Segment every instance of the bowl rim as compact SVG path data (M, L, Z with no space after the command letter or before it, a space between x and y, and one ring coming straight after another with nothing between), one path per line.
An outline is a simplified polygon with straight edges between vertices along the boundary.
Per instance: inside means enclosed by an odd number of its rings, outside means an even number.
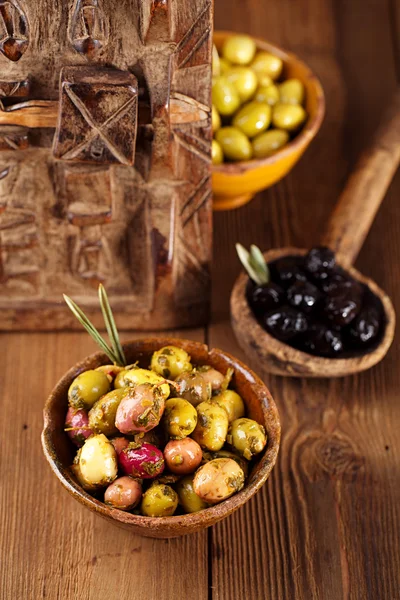
M106 355L100 351L88 356L71 367L59 380L47 398L43 412L44 425L41 437L43 452L54 474L71 495L88 508L107 518L126 525L131 525L145 530L162 531L186 528L195 531L209 526L229 515L248 501L262 486L268 478L276 462L280 444L281 428L278 410L270 392L266 385L252 370L230 354L217 348L209 349L207 345L197 342L180 338L152 337L154 338L139 338L123 343L124 350L133 347L139 352L141 345L156 343L161 347L165 345L181 345L187 343L201 347L210 356L221 356L238 369L253 377L254 385L260 387L259 399L264 414L273 412L274 420L274 431L269 432L267 448L260 460L257 476L239 492L222 502L197 513L158 518L141 516L111 508L94 498L77 483L67 467L63 466L57 457L52 438L56 428L52 424L52 408L57 398L80 372L86 370L95 363L106 364L110 362Z
M291 354L287 361L289 368L285 371L277 367L277 371L265 365L266 371L280 375L296 377L342 377L371 368L385 356L393 341L396 319L394 308L389 296L371 279L365 276L354 267L343 265L337 258L337 263L356 279L366 285L381 300L387 320L385 330L379 347L381 351L378 355L375 349L363 355L343 358L326 358L312 355L292 347L275 338L263 329L253 314L247 301L245 291L249 277L245 271L241 272L234 285L231 295L231 316L233 328L238 342L245 353L246 351L236 334L235 321L240 321L245 323L247 331L250 331L250 325L255 328L255 336L251 335L252 340L259 342L262 338L268 345L268 352L278 360L284 362L286 355ZM286 256L304 256L309 250L293 247L285 247L262 252L267 262ZM316 368L311 371L295 369L297 364L309 364L313 364Z
M285 50L281 47L266 40L249 35L256 43L257 49L271 51L281 58L286 63L291 62L295 62L299 64L304 68L307 78L312 81L315 87L317 99L317 108L314 115L308 120L300 133L283 148L271 156L261 159L254 159L247 161L241 161L221 164L212 166L212 172L220 174L235 175L254 169L271 165L286 157L291 155L296 149L308 146L319 130L322 124L325 114L326 107L324 91L321 83L319 79L306 63L291 52ZM238 32L222 30L216 30L214 33L214 39L217 43L227 37L231 37L238 34Z

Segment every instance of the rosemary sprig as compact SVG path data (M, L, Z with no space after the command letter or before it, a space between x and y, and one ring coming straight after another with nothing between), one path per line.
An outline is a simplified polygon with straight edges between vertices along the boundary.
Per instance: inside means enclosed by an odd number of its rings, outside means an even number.
M99 298L104 320L114 353L118 358L119 364L126 365L126 360L120 340L119 335L108 298L106 291L103 285L100 283L98 292L99 294Z
M256 245L252 245L249 253L241 244L237 243L236 248L239 259L251 279L258 285L264 285L270 282L270 275L268 267L261 251Z
M103 296L100 297L100 289L99 292L100 302L103 314L107 313L107 318L111 313L112 325L107 320L105 316L104 316L106 327L113 345L113 348L110 347L86 315L72 299L65 295L63 296L66 303L76 318L86 330L92 338L113 363L119 366L125 366L126 362L122 347L120 343L118 334L112 314L110 306L106 295L105 294L106 304L104 304ZM116 352L114 344L116 339L121 352ZM116 337L115 340L110 334L111 329Z

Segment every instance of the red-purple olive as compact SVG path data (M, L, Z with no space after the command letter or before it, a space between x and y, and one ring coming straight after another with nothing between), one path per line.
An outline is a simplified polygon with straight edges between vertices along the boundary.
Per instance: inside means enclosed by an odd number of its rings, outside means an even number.
M194 472L200 464L202 460L202 450L198 443L194 440L188 437L183 439L170 441L164 448L164 457L167 468L173 473L183 475L189 474Z
M89 426L88 412L83 409L75 409L69 406L65 421L65 430L73 443L80 448L84 444L85 440L93 433Z
M165 401L163 393L160 386L145 383L132 388L125 388L126 392L119 405L116 414L115 424L118 430L124 434L136 434L142 432L146 432L157 426L164 411Z
M137 506L141 499L142 495L142 487L139 482L127 476L124 476L117 479L109 485L105 492L104 499L106 504L120 510L131 510Z
M118 455L118 461L123 472L127 475L134 477L145 479L151 479L156 477L162 473L164 469L164 460L163 453L156 447L148 443L144 443L139 446L135 443L132 443Z
M127 438L121 436L119 437L115 437L110 440L118 456L124 449L128 447L130 442Z

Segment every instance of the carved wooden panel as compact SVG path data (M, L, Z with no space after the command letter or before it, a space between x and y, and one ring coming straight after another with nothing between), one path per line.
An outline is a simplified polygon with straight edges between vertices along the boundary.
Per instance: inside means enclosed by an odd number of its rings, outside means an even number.
M211 0L75 0L67 2L0 0L0 101L4 99L3 123L34 124L35 130L8 124L0 127L0 328L25 327L48 329L79 326L62 303L62 292L75 297L97 325L101 325L96 289L99 282L106 284L119 328L158 329L202 324L208 319L212 227L210 165L211 130L210 107L212 28L212 4ZM14 44L20 59L13 67L9 49ZM22 97L25 104L10 107L5 103L17 104Z

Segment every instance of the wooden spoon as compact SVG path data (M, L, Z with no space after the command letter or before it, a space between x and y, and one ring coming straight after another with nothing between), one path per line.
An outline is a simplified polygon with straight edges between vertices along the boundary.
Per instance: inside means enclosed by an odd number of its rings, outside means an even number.
M395 325L395 312L390 298L370 279L364 276L352 266L361 248L392 179L400 163L400 90L396 95L388 110L371 147L362 155L341 196L331 216L325 234L321 237L320 245L329 246L336 254L337 263L349 272L353 278L367 285L374 294L380 298L384 309L386 325L381 341L372 351L351 358L335 359L317 357L295 349L268 334L255 319L247 302L245 293L248 277L245 273L241 274L234 287L231 298L231 309L232 325L239 344L246 354L264 370L275 374L299 377L330 377L343 376L368 369L380 361L386 354L393 340ZM269 251L264 254L267 263L286 256L304 255L307 250L288 247Z

